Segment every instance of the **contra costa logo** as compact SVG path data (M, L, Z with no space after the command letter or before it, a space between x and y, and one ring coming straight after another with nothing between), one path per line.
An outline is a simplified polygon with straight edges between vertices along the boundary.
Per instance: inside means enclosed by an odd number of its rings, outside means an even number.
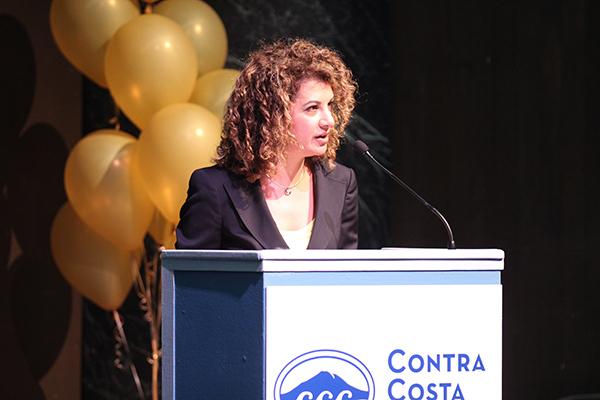
M481 354L453 353L442 353L430 354L408 353L401 349L395 349L389 354L388 361L389 370L397 375L388 385L389 400L467 400L467 391L461 386L460 381L463 376L486 374L486 369ZM451 375L452 379L448 379Z
M279 374L275 382L274 395L275 400L373 400L375 395L374 381L372 375L364 364L355 357L347 353L335 350L317 350L305 353L295 358L286 365Z

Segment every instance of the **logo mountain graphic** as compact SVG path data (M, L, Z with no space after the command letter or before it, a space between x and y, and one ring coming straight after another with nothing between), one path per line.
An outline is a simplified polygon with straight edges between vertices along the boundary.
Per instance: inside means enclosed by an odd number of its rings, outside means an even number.
M329 392L333 395L332 399L336 399L341 392L346 391L345 396L342 396L343 399L362 400L368 400L368 392L363 391L353 387L347 383L340 377L334 374L328 372L322 371L310 379L302 383L288 393L281 395L281 400L297 400L300 394L310 392L314 397L306 396L300 398L305 399L309 398L316 399L318 395L325 391ZM331 399L328 395L325 399Z

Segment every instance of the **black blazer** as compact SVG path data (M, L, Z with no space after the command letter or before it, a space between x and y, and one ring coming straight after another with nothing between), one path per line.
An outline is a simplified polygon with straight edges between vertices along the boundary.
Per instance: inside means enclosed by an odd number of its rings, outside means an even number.
M176 232L176 249L239 249L248 250L288 248L270 213L258 181L252 184L247 182L244 178L217 166L195 170L190 179L187 198L180 211L180 220ZM313 169L313 181L315 192L315 220L311 237L308 245L308 249L352 249L357 247L358 237L358 193L355 173L350 169L338 164L332 170L321 164L316 164Z

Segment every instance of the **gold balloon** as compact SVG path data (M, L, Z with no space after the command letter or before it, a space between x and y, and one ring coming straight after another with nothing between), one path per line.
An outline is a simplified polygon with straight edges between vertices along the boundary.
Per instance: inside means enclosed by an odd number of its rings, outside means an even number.
M158 244L162 246L167 249L174 249L176 240L175 235L175 224L169 221L157 210L156 210L153 217L149 227L148 232L155 241Z
M138 143L134 137L123 132L112 130L100 130L86 136L78 142L69 155L65 169L65 185L68 198L74 209L83 221L103 237L121 248L129 250L140 249L143 245L143 239L150 223L154 210L152 203L145 190L135 159Z
M226 103L230 96L236 81L240 73L239 71L231 69L221 69L209 72L203 75L197 80L196 85L189 101L200 105L208 109L220 118L224 115Z
M143 130L151 116L157 111L170 104L188 101L195 83L197 63L192 42L177 23L161 15L148 14L139 16L123 26L116 32L107 49L105 61L105 71L109 89L116 103L137 126Z
M70 205L66 203L59 211L54 220L51 231L51 248L53 256L58 268L66 280L81 294L105 310L114 310L121 306L131 288L135 274L140 262L140 254L133 253L116 247L89 228L78 217Z
M223 23L219 16L208 4L203 1L195 0L165 0L154 7L154 12L170 18L178 23L192 40L195 48L195 52L198 62L198 70L197 74L201 75L209 71L221 68L225 65L228 44L226 31Z
M51 5L50 14L50 27L54 38L60 50L71 64L103 88L107 86L104 70L104 61L106 46L116 31L123 25L139 15L139 7L135 7L129 0L54 0Z
M168 221L175 223L179 220L179 211L185 199L190 175L195 169L210 165L212 159L216 154L216 148L220 140L221 123L219 119L209 111L198 105L187 103L182 103L169 106L156 113L149 122L148 127L141 135L139 141L139 168L148 194L157 208Z

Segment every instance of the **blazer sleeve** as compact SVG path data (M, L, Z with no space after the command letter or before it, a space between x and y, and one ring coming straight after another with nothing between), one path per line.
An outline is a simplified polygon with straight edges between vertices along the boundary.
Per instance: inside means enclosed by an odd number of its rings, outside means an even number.
M176 230L176 242L175 247L178 249L221 249L221 217L218 187L220 186L210 174L205 170L195 170L190 179L187 197L180 211L180 220Z
M346 191L341 218L341 231L338 249L356 249L358 246L358 220L359 216L358 199L358 190L356 177L354 171L350 168L350 176Z

